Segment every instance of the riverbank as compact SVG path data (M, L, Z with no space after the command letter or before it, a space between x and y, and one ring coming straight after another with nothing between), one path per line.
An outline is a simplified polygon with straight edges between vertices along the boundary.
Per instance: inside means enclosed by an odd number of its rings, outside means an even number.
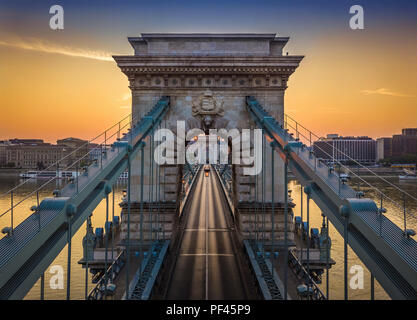
M388 178L398 178L399 175L403 175L404 171L403 170L398 168L384 167L370 167L362 168L364 167L358 168L353 166L351 167L346 167L350 170L344 169L342 167L342 172L351 175L349 176L353 176L352 172L356 175L360 176L361 177L375 177L374 173L378 175L378 176L382 176ZM289 174L289 178L295 178L295 177L290 171Z
M402 174L404 174L403 170L398 168L384 167L369 167L370 170L377 174L382 176L397 177ZM20 174L32 170L28 169L4 168L0 168L0 178L19 178ZM374 176L368 169L363 167L359 168L352 166L353 167L348 167L351 171L360 176ZM295 178L290 171L289 173L289 178ZM38 169L31 169L35 171Z
M353 179L355 175L360 177L363 178L372 178L376 175L386 178L391 179L398 179L400 175L404 175L404 170L400 168L382 167L364 167L358 168L353 166L348 168L352 171L350 173L347 169L343 170L343 171L349 175L350 175Z
M3 178L19 178L20 174L28 171L28 169L24 169L8 168L0 168L0 179Z

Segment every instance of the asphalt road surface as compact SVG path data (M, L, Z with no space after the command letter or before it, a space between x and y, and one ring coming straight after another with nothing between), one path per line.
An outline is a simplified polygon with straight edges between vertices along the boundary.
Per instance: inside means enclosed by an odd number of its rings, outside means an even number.
M186 213L185 229L176 263L167 294L167 299L199 299L203 300L224 299L246 299L245 292L241 280L233 247L230 226L230 219L225 215L230 215L230 211L225 201L223 192L212 167L208 178L202 169L197 178L194 193L191 195L189 209Z

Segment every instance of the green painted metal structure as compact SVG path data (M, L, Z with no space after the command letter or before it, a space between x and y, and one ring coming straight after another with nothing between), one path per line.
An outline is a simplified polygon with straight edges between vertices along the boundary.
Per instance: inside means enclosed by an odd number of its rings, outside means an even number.
M319 161L312 150L292 135L262 108L255 98L247 97L247 109L255 122L273 141L273 146L304 188L308 200L312 199L320 208L354 251L390 296L395 299L417 299L417 242L407 235L400 228L384 215L384 211L373 200L364 198L345 183L342 178L333 170ZM0 240L0 299L22 299L33 286L66 245L70 245L72 237L87 219L96 206L108 195L117 179L130 165L131 161L144 146L144 141L161 122L169 107L170 102L169 97L162 97L150 112L131 128L130 132L113 144L100 161L90 166L72 183L64 187L55 197L44 199L29 217L13 229L11 233ZM195 169L187 166L192 178ZM150 286L146 288L145 296L149 297ZM345 278L345 291L348 283ZM219 173L220 177L228 172ZM285 287L282 296L286 295Z
M284 160L288 160L288 167L294 174L305 190L308 199L313 199L318 206L331 222L385 290L394 299L417 299L417 242L406 234L395 224L383 214L385 210L381 210L373 200L363 198L343 181L340 176L317 159L311 149L295 138L264 110L254 97L247 97L247 109L256 123L275 143L275 149ZM345 291L348 286L345 282Z
M117 179L128 167L129 159L133 159L143 146L145 139L153 129L158 127L169 107L169 97L162 97L147 115L142 118L137 124L132 126L129 133L111 146L100 163L93 164L81 175L77 179L76 183L67 185L57 197L44 199L35 212L14 229L12 234L0 239L0 299L22 299L70 240L94 209L104 198Z

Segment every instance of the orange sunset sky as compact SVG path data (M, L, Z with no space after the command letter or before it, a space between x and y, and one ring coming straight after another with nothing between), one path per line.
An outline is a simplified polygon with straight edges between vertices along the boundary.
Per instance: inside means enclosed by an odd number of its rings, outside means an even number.
M51 142L68 136L89 139L129 113L131 103L127 80L110 57L114 54L132 54L133 50L127 41L126 36L137 36L142 32L274 32L281 36L291 36L285 51L306 57L289 81L285 99L285 112L318 134L337 133L344 135L368 135L375 138L399 133L404 127L417 127L417 49L416 20L406 7L380 7L365 0L365 30L349 30L349 1L344 1L325 10L307 5L303 0L289 6L287 1L280 6L280 1L257 3L243 1L235 11L230 11L227 3L214 1L199 5L181 1L175 4L163 1L156 5L120 1L120 6L104 0L101 7L77 1L63 5L65 12L65 30L54 31L49 28L49 8L52 3L40 1L36 6L27 1L18 1L12 4L0 3L0 139L19 138L39 138ZM263 17L257 23L252 17ZM217 11L215 24L212 17Z

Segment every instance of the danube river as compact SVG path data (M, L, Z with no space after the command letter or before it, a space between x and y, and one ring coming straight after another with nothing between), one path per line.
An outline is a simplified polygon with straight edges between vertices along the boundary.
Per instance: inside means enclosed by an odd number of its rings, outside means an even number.
M337 262L329 271L329 293L330 299L343 299L344 290L343 283L343 239L331 225L330 234L332 240L331 257ZM83 256L82 239L85 234L85 223L75 235L72 242L71 293L71 299L84 299L85 285L85 270L77 263ZM67 263L67 249L66 246L45 273L45 299L66 299L66 289L51 289L49 283L51 276L50 270L51 266L60 265L66 270ZM349 268L355 265L363 266L364 272L364 289L349 290L349 299L370 299L370 273L356 256L353 251L349 249ZM37 203L35 195L25 202L21 209L16 209L14 213L14 225L16 225L30 214L29 207ZM394 187L374 179L367 179L398 203L402 203L402 199ZM104 226L105 218L105 200L93 211L92 222L94 228ZM294 215L300 215L300 185L295 181L290 181L289 188L292 192L291 197L296 205ZM417 182L399 182L397 178L387 178L393 185L398 186L417 197ZM311 227L321 228L322 220L321 211L312 201L311 211ZM401 210L394 210L387 202L384 206L388 209L387 215L402 228L403 224L403 215ZM20 183L20 179L0 178L0 195L12 187ZM122 183L115 186L115 215L120 215L120 209L119 205L125 185ZM14 195L15 203L27 195L27 192L42 181L36 182L27 182L26 187ZM40 299L40 284L39 280L26 297L26 299ZM375 294L375 299L390 299L376 281ZM0 198L0 212L6 211L10 205L10 198ZM366 197L370 197L378 200L376 193L369 188L362 185L361 190L365 192ZM0 228L10 225L10 213L0 218ZM51 195L55 186L49 186L40 194L40 198ZM409 217L407 221L407 228L417 228L416 219ZM408 209L417 216L417 204L408 204ZM326 293L326 278L324 274L321 289ZM92 290L91 275L89 273L88 286L88 291ZM108 199L112 199L111 193ZM304 194L304 205L306 199ZM350 182L355 185L355 181ZM110 201L110 211L112 206ZM64 282L66 287L66 278Z

